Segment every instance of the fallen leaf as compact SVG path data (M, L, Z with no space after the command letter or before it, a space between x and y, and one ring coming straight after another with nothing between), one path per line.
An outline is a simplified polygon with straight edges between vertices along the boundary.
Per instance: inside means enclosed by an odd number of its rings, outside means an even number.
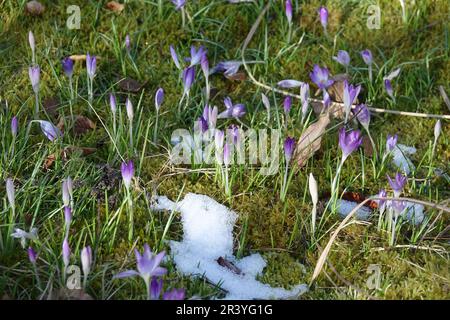
M46 171L50 169L53 165L56 160L56 155L54 154L50 154L44 161L43 167L44 171Z
M31 1L27 3L25 7L25 11L29 14L35 16L39 16L43 14L45 10L45 8L42 4L37 1Z
M246 80L247 77L245 73L243 72L238 72L232 75L228 75L224 73L224 75L227 79L235 81L242 81Z
M128 92L132 92L136 93L140 91L144 85L145 83L144 84L140 84L138 81L131 78L124 78L126 79L122 79L118 84L121 89Z
M345 113L344 106L341 104L335 102L331 102L330 106L328 107L328 111L329 115L333 118L340 119L344 119L345 117ZM320 116L320 114L322 114L324 110L324 102L313 101L312 100L311 105L316 115L316 116Z
M111 1L106 4L107 9L108 9L114 12L120 13L124 9L125 5L117 2L115 1Z
M369 137L365 135L364 135L362 139L362 145L364 152L365 155L369 157L372 157L373 153L373 147Z
M343 96L344 84L345 80L349 81L349 76L346 74L338 74L334 76L331 78L335 81L334 82L327 90L329 94L332 101L343 103Z
M49 97L51 98L47 98L43 101L43 105L44 109L49 116L53 117L57 115L57 109L59 104L59 100L55 97Z
M239 275L240 274L243 272L231 262L226 259L222 257L220 257L216 260L219 265L228 269L234 273Z
M77 153L83 156L87 156L96 152L98 148L82 147L72 146L68 146L64 148L63 153L63 157L65 160L69 159L72 154Z
M86 133L91 130L94 130L96 127L95 123L91 120L85 116L79 115L77 115L72 118L72 124L71 122L72 129L75 135L81 135ZM65 122L64 119L67 121L69 119L70 121L70 115L69 117L63 118L60 119L57 125L58 128L62 131L64 131Z
M324 113L319 117L318 121L309 126L304 132L300 138L298 142L295 150L294 157L300 167L306 164L307 160L320 148L321 144L322 135L324 134L327 127L330 122L330 117L328 113Z

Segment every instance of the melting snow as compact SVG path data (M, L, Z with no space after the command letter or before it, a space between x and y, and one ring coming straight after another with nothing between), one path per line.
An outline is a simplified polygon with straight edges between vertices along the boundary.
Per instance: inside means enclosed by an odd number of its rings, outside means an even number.
M188 193L183 200L177 203L170 201L167 197L161 196L156 198L156 204L153 208L157 210L175 210L181 212L184 236L182 242L170 241L171 253L178 269L185 274L197 276L204 276L213 283L218 285L227 292L225 299L284 299L293 298L307 291L307 285L303 284L298 285L289 290L269 286L258 281L255 277L263 271L267 263L260 254L253 254L238 260L233 254L233 230L237 217L236 213L208 196L198 194ZM238 275L229 269L218 264L217 259L222 256L243 271Z
M414 165L408 157L408 155L411 155L416 153L416 148L407 146L398 143L392 152L393 158L392 160L395 166L401 170L406 174L408 175L411 171L415 170L415 166Z

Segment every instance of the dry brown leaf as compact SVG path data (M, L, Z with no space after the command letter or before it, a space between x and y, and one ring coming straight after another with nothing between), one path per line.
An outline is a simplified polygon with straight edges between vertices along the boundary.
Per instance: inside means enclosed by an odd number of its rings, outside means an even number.
M245 73L243 72L239 72L232 75L228 75L224 74L225 77L230 80L237 81L243 81L247 79L247 77Z
M58 98L54 97L49 97L51 98L46 98L43 102L43 107L47 114L52 117L56 116L58 112L57 110L59 103L59 102Z
M45 160L43 165L43 169L46 171L50 169L53 165L56 160L56 155L54 154L50 154Z
M345 110L343 105L338 103L332 102L328 108L328 112L332 118L341 119L341 120L345 118ZM316 115L316 116L320 116L320 114L322 114L324 110L324 104L321 102L312 101L314 102L311 102L311 105Z
M140 91L144 85L144 84L139 83L138 81L131 78L126 78L122 80L118 83L118 84L121 89L125 91L130 92L136 93Z
M330 117L328 113L325 113L320 116L318 121L309 126L304 132L300 138L297 144L295 151L294 158L297 162L300 168L301 167L306 164L307 160L320 148L322 136L325 132L327 127L330 122Z
M40 3L37 1L31 1L27 3L25 7L25 11L29 14L35 16L39 16L43 14L45 10L45 6L44 6Z
M107 9L108 9L114 12L120 13L124 9L125 5L117 2L115 1L111 1L106 4Z
M91 120L85 116L79 115L77 115L72 118L72 124L71 122L72 129L75 135L81 135L91 130L94 130L96 127L95 123ZM64 127L65 123L64 118L61 118L58 123L57 126L61 131L64 131ZM66 117L66 122L69 118L70 121L70 117Z
M329 94L332 101L343 103L343 96L344 84L345 80L349 81L349 76L346 74L338 74L334 76L331 78L335 81L334 82L327 90Z
M83 156L86 156L92 154L98 150L95 148L85 147L69 146L68 146L64 148L63 153L63 158L67 160L68 159L69 159L72 154L77 153Z

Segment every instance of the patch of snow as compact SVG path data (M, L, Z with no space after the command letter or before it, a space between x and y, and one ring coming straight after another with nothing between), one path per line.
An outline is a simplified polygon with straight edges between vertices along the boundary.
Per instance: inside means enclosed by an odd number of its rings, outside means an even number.
M402 213L402 217L404 218L412 224L417 225L421 224L424 221L425 217L424 211L424 207L423 205L410 202L406 201L406 208L404 212Z
M359 203L354 202L346 200L342 200L340 199L336 201L336 207L338 212L341 216L345 218L351 211L359 205ZM356 214L356 218L360 220L368 220L370 215L373 211L371 209L365 206L364 206L357 210Z
M393 157L392 161L395 166L401 170L407 175L412 171L416 169L414 165L408 157L408 155L411 155L416 153L417 149L413 147L406 146L398 143L392 152Z
M275 288L256 280L256 276L261 273L266 265L266 262L260 254L254 254L238 260L233 254L233 230L237 217L236 213L208 196L192 193L188 193L183 200L177 203L172 202L166 197L156 197L157 204L153 208L157 210L175 210L181 212L184 233L182 242L170 241L171 253L179 271L187 275L204 276L211 282L218 285L227 292L225 299L283 299L294 298L307 291L307 284L300 284L289 290L282 288ZM223 257L237 266L242 272L238 275L229 269L218 264L217 259Z

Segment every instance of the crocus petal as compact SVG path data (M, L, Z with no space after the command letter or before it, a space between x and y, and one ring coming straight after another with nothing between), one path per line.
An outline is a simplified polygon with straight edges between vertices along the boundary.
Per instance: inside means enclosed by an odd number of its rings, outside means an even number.
M303 82L291 79L285 79L287 80L283 80L277 83L278 86L284 88L293 88L300 87L303 83Z
M138 276L140 275L137 271L133 270L127 270L113 276L113 279L118 279L130 277Z

